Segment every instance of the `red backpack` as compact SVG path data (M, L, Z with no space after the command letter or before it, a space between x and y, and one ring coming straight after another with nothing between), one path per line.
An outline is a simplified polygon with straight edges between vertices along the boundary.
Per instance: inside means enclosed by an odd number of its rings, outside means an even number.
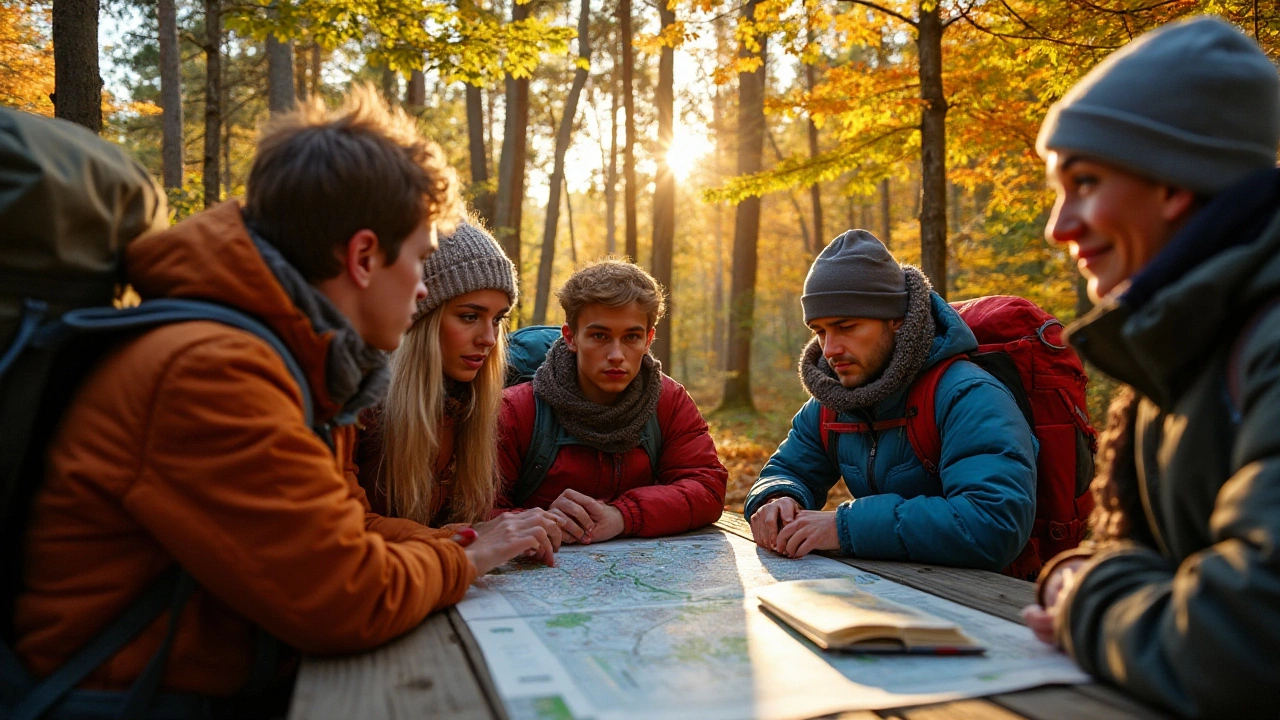
M1085 396L1087 378L1079 357L1062 339L1063 323L1027 299L1009 296L987 296L952 305L974 333L979 344L975 352L946 359L919 375L908 390L906 417L872 424L837 422L837 413L823 405L820 415L820 431L824 448L833 452L835 433L854 433L905 427L910 446L928 473L937 475L942 446L935 411L935 397L940 379L953 363L966 359L983 368L1009 388L1040 444L1037 462L1037 496L1035 520L1030 539L1014 562L1003 570L1006 575L1033 580L1044 563L1059 552L1076 547L1083 538L1093 501L1088 489L1093 476L1098 434L1089 421Z

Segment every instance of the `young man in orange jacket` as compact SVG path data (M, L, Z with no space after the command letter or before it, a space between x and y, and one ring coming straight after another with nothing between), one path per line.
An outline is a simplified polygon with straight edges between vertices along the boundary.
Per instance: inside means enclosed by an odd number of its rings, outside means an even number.
M258 629L305 653L345 653L370 649L416 627L428 613L459 600L475 576L520 553L537 554L549 562L559 529L511 525L465 548L444 532L372 514L349 463L356 412L379 398L386 384L385 353L397 347L423 294L422 261L435 249L437 225L451 225L458 216L456 178L438 146L421 138L407 115L389 111L372 90L360 89L332 114L317 101L279 119L264 131L248 181L246 202L227 201L164 231L138 238L125 251L127 277L142 298L190 298L219 302L256 317L277 334L306 375L317 421L330 430L332 448L304 420L303 394L280 356L259 338L214 322L183 322L154 329L113 348L84 379L49 448L46 479L32 506L26 545L24 587L15 607L16 652L34 678L49 676L141 596L157 576L178 565L193 577L198 588L180 610L160 693L226 698L250 679ZM170 620L166 612L88 676L83 688L120 691L130 687L164 639ZM256 715L278 711L287 688L268 701L231 711ZM274 669L288 680L290 663Z

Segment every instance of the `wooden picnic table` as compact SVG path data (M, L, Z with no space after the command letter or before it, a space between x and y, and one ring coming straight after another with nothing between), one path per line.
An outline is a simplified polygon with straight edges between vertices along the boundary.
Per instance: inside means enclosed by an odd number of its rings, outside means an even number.
M469 720L506 720L506 713L472 634L454 608L434 614L415 630L373 652L334 658L304 657L290 708L289 720L413 718L455 718ZM849 712L830 717L840 720L872 720L894 717L903 720L1064 720L1068 718L1112 718L1132 720L1152 720L1169 716L1104 685L1090 684L1074 686L1050 686L980 698L890 710ZM1019 610L1033 601L1033 584L991 572L909 563L832 557L846 564L1020 624ZM726 512L715 526L750 540L750 528L740 514Z

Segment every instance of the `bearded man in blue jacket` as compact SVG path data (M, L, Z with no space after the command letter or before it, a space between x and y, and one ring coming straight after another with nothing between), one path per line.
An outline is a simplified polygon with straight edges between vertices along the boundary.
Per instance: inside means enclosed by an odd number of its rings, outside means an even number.
M758 545L794 558L816 550L837 550L848 556L942 564L998 570L1013 562L1030 536L1035 513L1036 440L1009 390L990 374L968 361L955 362L940 378L936 396L936 420L943 446L937 473L929 473L912 450L903 424L885 422L905 417L907 389L922 372L945 359L977 350L976 338L954 309L932 290L929 280L918 268L900 265L878 239L864 230L850 230L831 242L815 261L806 278L802 300L805 321L814 334L801 355L798 374L811 397L795 416L788 436L762 470L747 497L745 511ZM822 435L821 405L837 412L837 423L862 423L883 429ZM822 511L829 491L842 476L853 498L833 511Z

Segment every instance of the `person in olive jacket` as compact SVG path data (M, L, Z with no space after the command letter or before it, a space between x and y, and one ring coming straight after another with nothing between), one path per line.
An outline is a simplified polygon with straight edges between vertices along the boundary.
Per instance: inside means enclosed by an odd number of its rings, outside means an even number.
M1058 200L1046 231L1050 242L1066 245L1086 277L1097 307L1070 330L1073 344L1097 368L1128 385L1112 406L1094 491L1097 502L1092 546L1058 556L1041 574L1037 604L1023 613L1042 640L1059 644L1087 671L1145 700L1190 717L1274 717L1280 700L1280 402L1280 173L1274 164L1280 139L1280 80L1276 68L1252 41L1224 21L1198 17L1150 32L1108 58L1051 109L1038 138Z

